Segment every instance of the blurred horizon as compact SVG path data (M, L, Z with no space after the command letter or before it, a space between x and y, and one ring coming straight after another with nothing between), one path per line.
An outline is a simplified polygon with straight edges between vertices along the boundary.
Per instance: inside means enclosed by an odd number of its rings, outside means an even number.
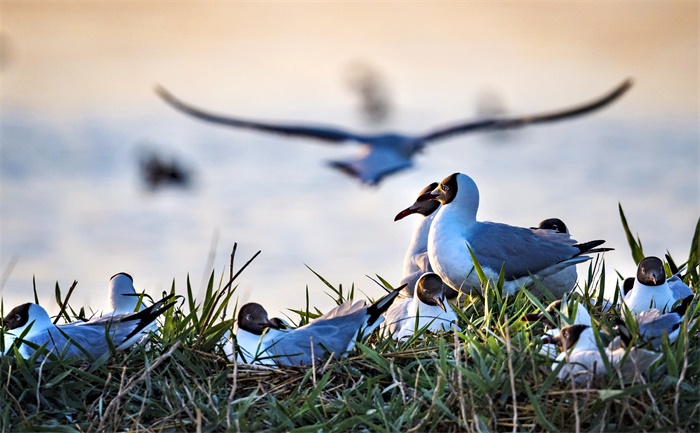
M561 217L579 242L601 238L617 250L605 254L608 277L614 285L615 269L627 277L635 270L616 208L621 203L632 231L640 237L648 255L662 256L668 249L677 261L685 261L700 210L698 91L698 4L691 2L535 3L299 3L23 2L3 1L1 18L0 167L0 273L4 277L0 293L6 307L30 300L33 275L43 304L52 306L56 281L65 292L75 278L78 282L72 305L105 309L108 280L117 271L132 274L137 288L156 296L174 282L182 294L188 274L196 292L211 272L228 275L229 253L237 241L236 268L261 249L262 253L239 278L240 300L262 302L272 314L299 306L308 286L312 305L326 310L333 303L307 265L334 284L352 285L375 299L383 292L365 277L377 275L398 284L404 254L417 217L394 223L394 214L411 204L422 187L459 170L473 176L482 193L479 218L529 227L548 217ZM377 188L369 188L327 166L326 161L356 154L355 145L333 146L205 124L172 110L152 90L158 83L195 106L248 119L333 125L360 132L393 131L421 133L435 127L477 117L484 95L491 95L509 115L536 113L575 105L604 94L630 76L636 82L627 94L607 108L581 118L497 134L467 134L428 146L414 161L415 167L385 179ZM148 190L140 179L138 160L145 148L178 160L192 172L192 187ZM364 118L356 94L348 86L348 69L357 64L369 66L380 78L391 110L384 121L373 123Z

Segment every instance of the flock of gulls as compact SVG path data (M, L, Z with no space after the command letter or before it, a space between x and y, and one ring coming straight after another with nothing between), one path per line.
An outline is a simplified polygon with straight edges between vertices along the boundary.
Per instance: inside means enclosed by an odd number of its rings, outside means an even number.
M609 365L623 380L631 380L643 373L663 355L659 351L665 339L672 345L681 332L692 328L685 317L695 293L683 280L681 272L667 255L671 275L667 277L663 260L650 256L639 262L636 276L627 279L620 286L620 299L617 305L608 304L607 309L619 309L621 319L615 328L617 335L604 347L589 312L576 293L576 265L610 249L602 247L603 240L578 242L572 238L564 222L556 218L545 219L536 227L527 228L477 220L479 192L474 180L466 174L454 173L438 183L433 183L422 190L413 204L396 215L396 221L414 213L422 216L410 241L403 266L403 279L398 287L374 303L349 300L307 324L296 328L284 319L270 318L264 307L256 302L239 307L234 329L226 334L220 343L224 354L231 362L271 366L307 366L346 356L356 344L376 332L399 341L422 338L427 332L442 333L460 330L458 314L460 296L469 296L483 291L487 280L507 297L522 289L537 293L544 287L558 299L543 311L525 315L521 320L542 322L545 330L540 339L540 354L551 359L560 379L589 386L606 373ZM55 325L41 305L29 303L14 308L3 320L5 354L15 349L17 355L28 358L43 349L37 361L47 356L93 359L108 356L115 350L125 350L157 331L157 317L175 304L172 294L146 307L143 293L137 293L130 275L121 272L110 279L110 302L113 310L91 320Z
M400 284L375 303L349 300L305 325L296 328L284 319L273 317L259 303L247 303L238 309L235 327L225 335L220 344L223 354L232 362L274 367L312 365L347 355L356 344L376 332L399 341L421 339L427 333L459 332L458 313L462 297L483 293L486 283L501 290L504 298L524 289L543 300L543 288L557 300L542 311L525 315L522 320L545 324L538 353L552 359L551 365L561 379L589 386L611 368L624 380L632 380L660 358L663 341L673 344L682 332L692 328L685 316L695 296L668 255L670 274L667 278L664 262L656 257L645 257L638 265L637 274L621 284L619 301L605 308L619 310L619 322L615 328L616 336L605 346L590 314L577 292L576 265L592 259L592 255L609 251L604 240L576 241L563 221L551 217L530 228L477 220L480 193L474 180L466 174L455 173L438 182L431 183L419 193L414 203L396 215L395 222L415 213L420 217L404 258ZM122 272L110 278L109 299L112 310L93 318L57 325L42 306L30 302L13 308L2 321L4 353L38 361L53 357L94 360L124 350L147 339L158 327L157 318L176 303L174 293L150 304L144 301L145 293L137 293L131 275ZM188 105L159 86L155 91L174 108L200 119L229 126L337 143L352 141L362 144L362 156L351 160L330 162L332 166L371 185L390 174L411 166L413 156L431 142L470 131L504 129L568 118L600 109L620 97L632 85L629 79L603 97L569 109L536 115L465 122L416 136L396 134L360 135L337 128L265 123L212 114Z

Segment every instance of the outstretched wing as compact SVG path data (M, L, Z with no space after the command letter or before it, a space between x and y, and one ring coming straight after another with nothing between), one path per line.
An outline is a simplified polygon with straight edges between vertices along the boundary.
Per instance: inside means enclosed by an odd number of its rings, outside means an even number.
M318 126L290 125L279 125L247 120L221 115L211 113L192 106L178 99L161 86L156 86L155 91L163 100L176 109L184 113L202 120L223 125L278 134L297 137L316 139L330 143L340 143L344 141L353 141L360 142L367 141L365 137L332 127Z
M600 98L577 106L566 109L538 114L515 117L484 119L455 125L433 131L420 138L425 142L446 138L453 135L480 130L498 130L516 128L532 124L556 121L586 114L604 107L617 99L621 96L631 87L633 83L632 79L627 79L612 91Z

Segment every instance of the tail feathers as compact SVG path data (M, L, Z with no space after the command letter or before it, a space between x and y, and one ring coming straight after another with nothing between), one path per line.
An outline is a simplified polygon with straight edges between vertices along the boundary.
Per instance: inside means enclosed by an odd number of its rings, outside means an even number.
M690 295L683 299L680 304L671 310L671 312L675 313L681 316L684 316L688 308L692 302L694 298L694 295Z
M176 304L176 301L168 302L171 299L177 295L174 294L170 294L149 307L122 319L121 322L132 321L136 321L136 326L124 339L124 341L128 341L146 328L154 322L158 316Z
M594 248L605 243L605 240L596 240L582 243L572 245L580 250L577 255L613 250L606 248L598 249Z
M383 297L379 300L367 308L367 315L369 316L366 322L368 327L372 325L381 317L383 313L387 311L392 304L396 298L401 292L406 285L402 285Z

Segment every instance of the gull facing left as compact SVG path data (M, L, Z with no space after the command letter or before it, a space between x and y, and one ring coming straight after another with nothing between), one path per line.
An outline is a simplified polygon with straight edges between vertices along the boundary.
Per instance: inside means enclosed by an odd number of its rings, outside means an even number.
M60 325L54 325L45 309L37 304L29 303L23 304L11 310L3 320L3 324L6 328L5 336L12 338L14 344L18 344L19 354L27 360L38 348L44 346L49 353L64 358L83 358L92 359L101 357L110 351L110 344L118 351L127 349L141 339L148 331L156 326L155 319L176 303L168 302L174 295L169 295L154 304L137 313L127 313L93 319L85 322L78 321ZM6 352L11 348L5 347Z
M590 260L588 254L610 250L597 247L606 241L598 240L579 244L567 234L549 230L523 228L500 223L478 221L476 217L479 204L479 190L471 177L461 173L454 173L443 180L437 188L423 196L423 200L438 200L442 204L430 227L428 242L428 253L432 269L453 289L468 292L482 289L470 252L474 254L488 279L497 281L502 267L505 275L504 294L512 294L524 285L533 285L533 278L540 280L557 273L570 266Z
M364 300L355 302L347 301L306 325L295 329L280 329L278 322L269 319L266 310L260 304L250 303L243 305L238 313L236 339L237 351L232 340L225 344L224 350L229 358L235 358L237 362L284 366L311 365L315 362L322 362L331 356L338 357L353 349L357 340L367 336L384 321L382 314L387 310L404 287L399 287L373 304L368 306Z

